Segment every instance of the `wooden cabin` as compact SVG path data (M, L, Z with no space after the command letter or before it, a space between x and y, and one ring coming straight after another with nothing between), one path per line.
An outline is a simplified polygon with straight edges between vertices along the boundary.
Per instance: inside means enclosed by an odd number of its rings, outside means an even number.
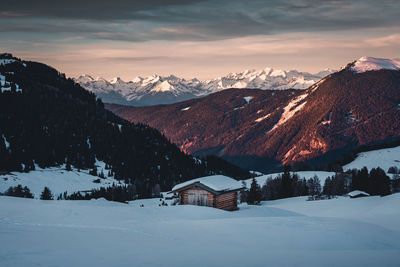
M242 190L243 186L240 182L226 176L220 175L215 175L194 179L177 185L170 191L174 193L177 192L180 199L180 204L185 205L207 206L230 211L237 210L238 191Z
M357 190L356 190L349 192L347 195L351 198L357 198L370 196L371 195L363 191Z

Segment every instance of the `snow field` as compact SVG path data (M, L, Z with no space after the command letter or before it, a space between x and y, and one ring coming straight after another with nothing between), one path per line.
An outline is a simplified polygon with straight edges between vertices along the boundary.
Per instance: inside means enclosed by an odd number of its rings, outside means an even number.
M400 195L396 194L384 198L374 197L355 199L344 198L320 201L306 201L302 197L282 200L263 202L261 206L240 205L240 211L228 212L207 207L189 206L178 206L158 207L153 200L142 200L143 208L136 206L133 200L129 205L102 200L80 201L47 201L6 197L0 197L0 261L2 266L82 266L86 265L97 266L309 266L398 266L398 253L400 249L400 231L397 226L400 222L400 213L396 208L400 201Z
M35 198L40 198L40 195L46 185L50 189L54 197L56 197L60 194L66 191L70 194L78 191L82 191L112 186L113 183L117 184L124 183L114 179L111 177L107 177L107 171L103 162L97 161L96 163L98 174L102 169L106 178L104 179L88 174L89 170L81 170L78 172L74 167L72 171L66 171L65 166L42 169L36 166L36 170L25 173L13 172L9 174L0 176L0 192L4 192L11 186L16 186L20 184L28 187ZM93 183L95 179L100 179L100 183Z

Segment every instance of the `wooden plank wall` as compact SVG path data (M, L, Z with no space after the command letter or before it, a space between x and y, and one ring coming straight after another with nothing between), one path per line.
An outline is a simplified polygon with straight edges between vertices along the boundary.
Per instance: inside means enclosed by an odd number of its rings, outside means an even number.
M216 203L215 207L220 209L229 210L236 210L237 208L237 192L231 192L229 193L217 196L216 199Z
M208 202L210 207L215 207L214 202L215 196L211 193L201 188L196 186L193 186L179 192L179 196L181 201L181 204L185 204L184 205L188 204L188 190L196 190L208 195Z

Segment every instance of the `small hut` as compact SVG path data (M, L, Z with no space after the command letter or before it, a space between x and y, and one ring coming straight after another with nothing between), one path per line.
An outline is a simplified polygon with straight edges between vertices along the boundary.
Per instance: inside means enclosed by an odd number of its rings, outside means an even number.
M347 194L350 198L353 198L366 197L371 195L363 191L357 190L353 190L355 191L352 191Z
M220 175L214 175L212 176L198 178L175 185L171 191L173 193L177 192L179 196L181 204L186 205L184 204L203 206L207 206L227 210L237 210L237 202L238 196L237 192L244 188L240 182L226 176Z

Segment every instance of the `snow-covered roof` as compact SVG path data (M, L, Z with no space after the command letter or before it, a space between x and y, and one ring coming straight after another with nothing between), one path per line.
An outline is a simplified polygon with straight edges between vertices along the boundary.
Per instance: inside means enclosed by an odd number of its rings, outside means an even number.
M227 191L238 190L242 188L243 188L242 183L229 177L221 175L214 175L212 176L208 176L194 179L178 184L173 187L171 191L176 191L178 190L186 187L193 184L200 184L213 190L218 192L223 191Z
M366 192L358 190L354 190L354 191L349 192L347 195L351 197L357 196L358 195L362 195L369 196L371 195Z

